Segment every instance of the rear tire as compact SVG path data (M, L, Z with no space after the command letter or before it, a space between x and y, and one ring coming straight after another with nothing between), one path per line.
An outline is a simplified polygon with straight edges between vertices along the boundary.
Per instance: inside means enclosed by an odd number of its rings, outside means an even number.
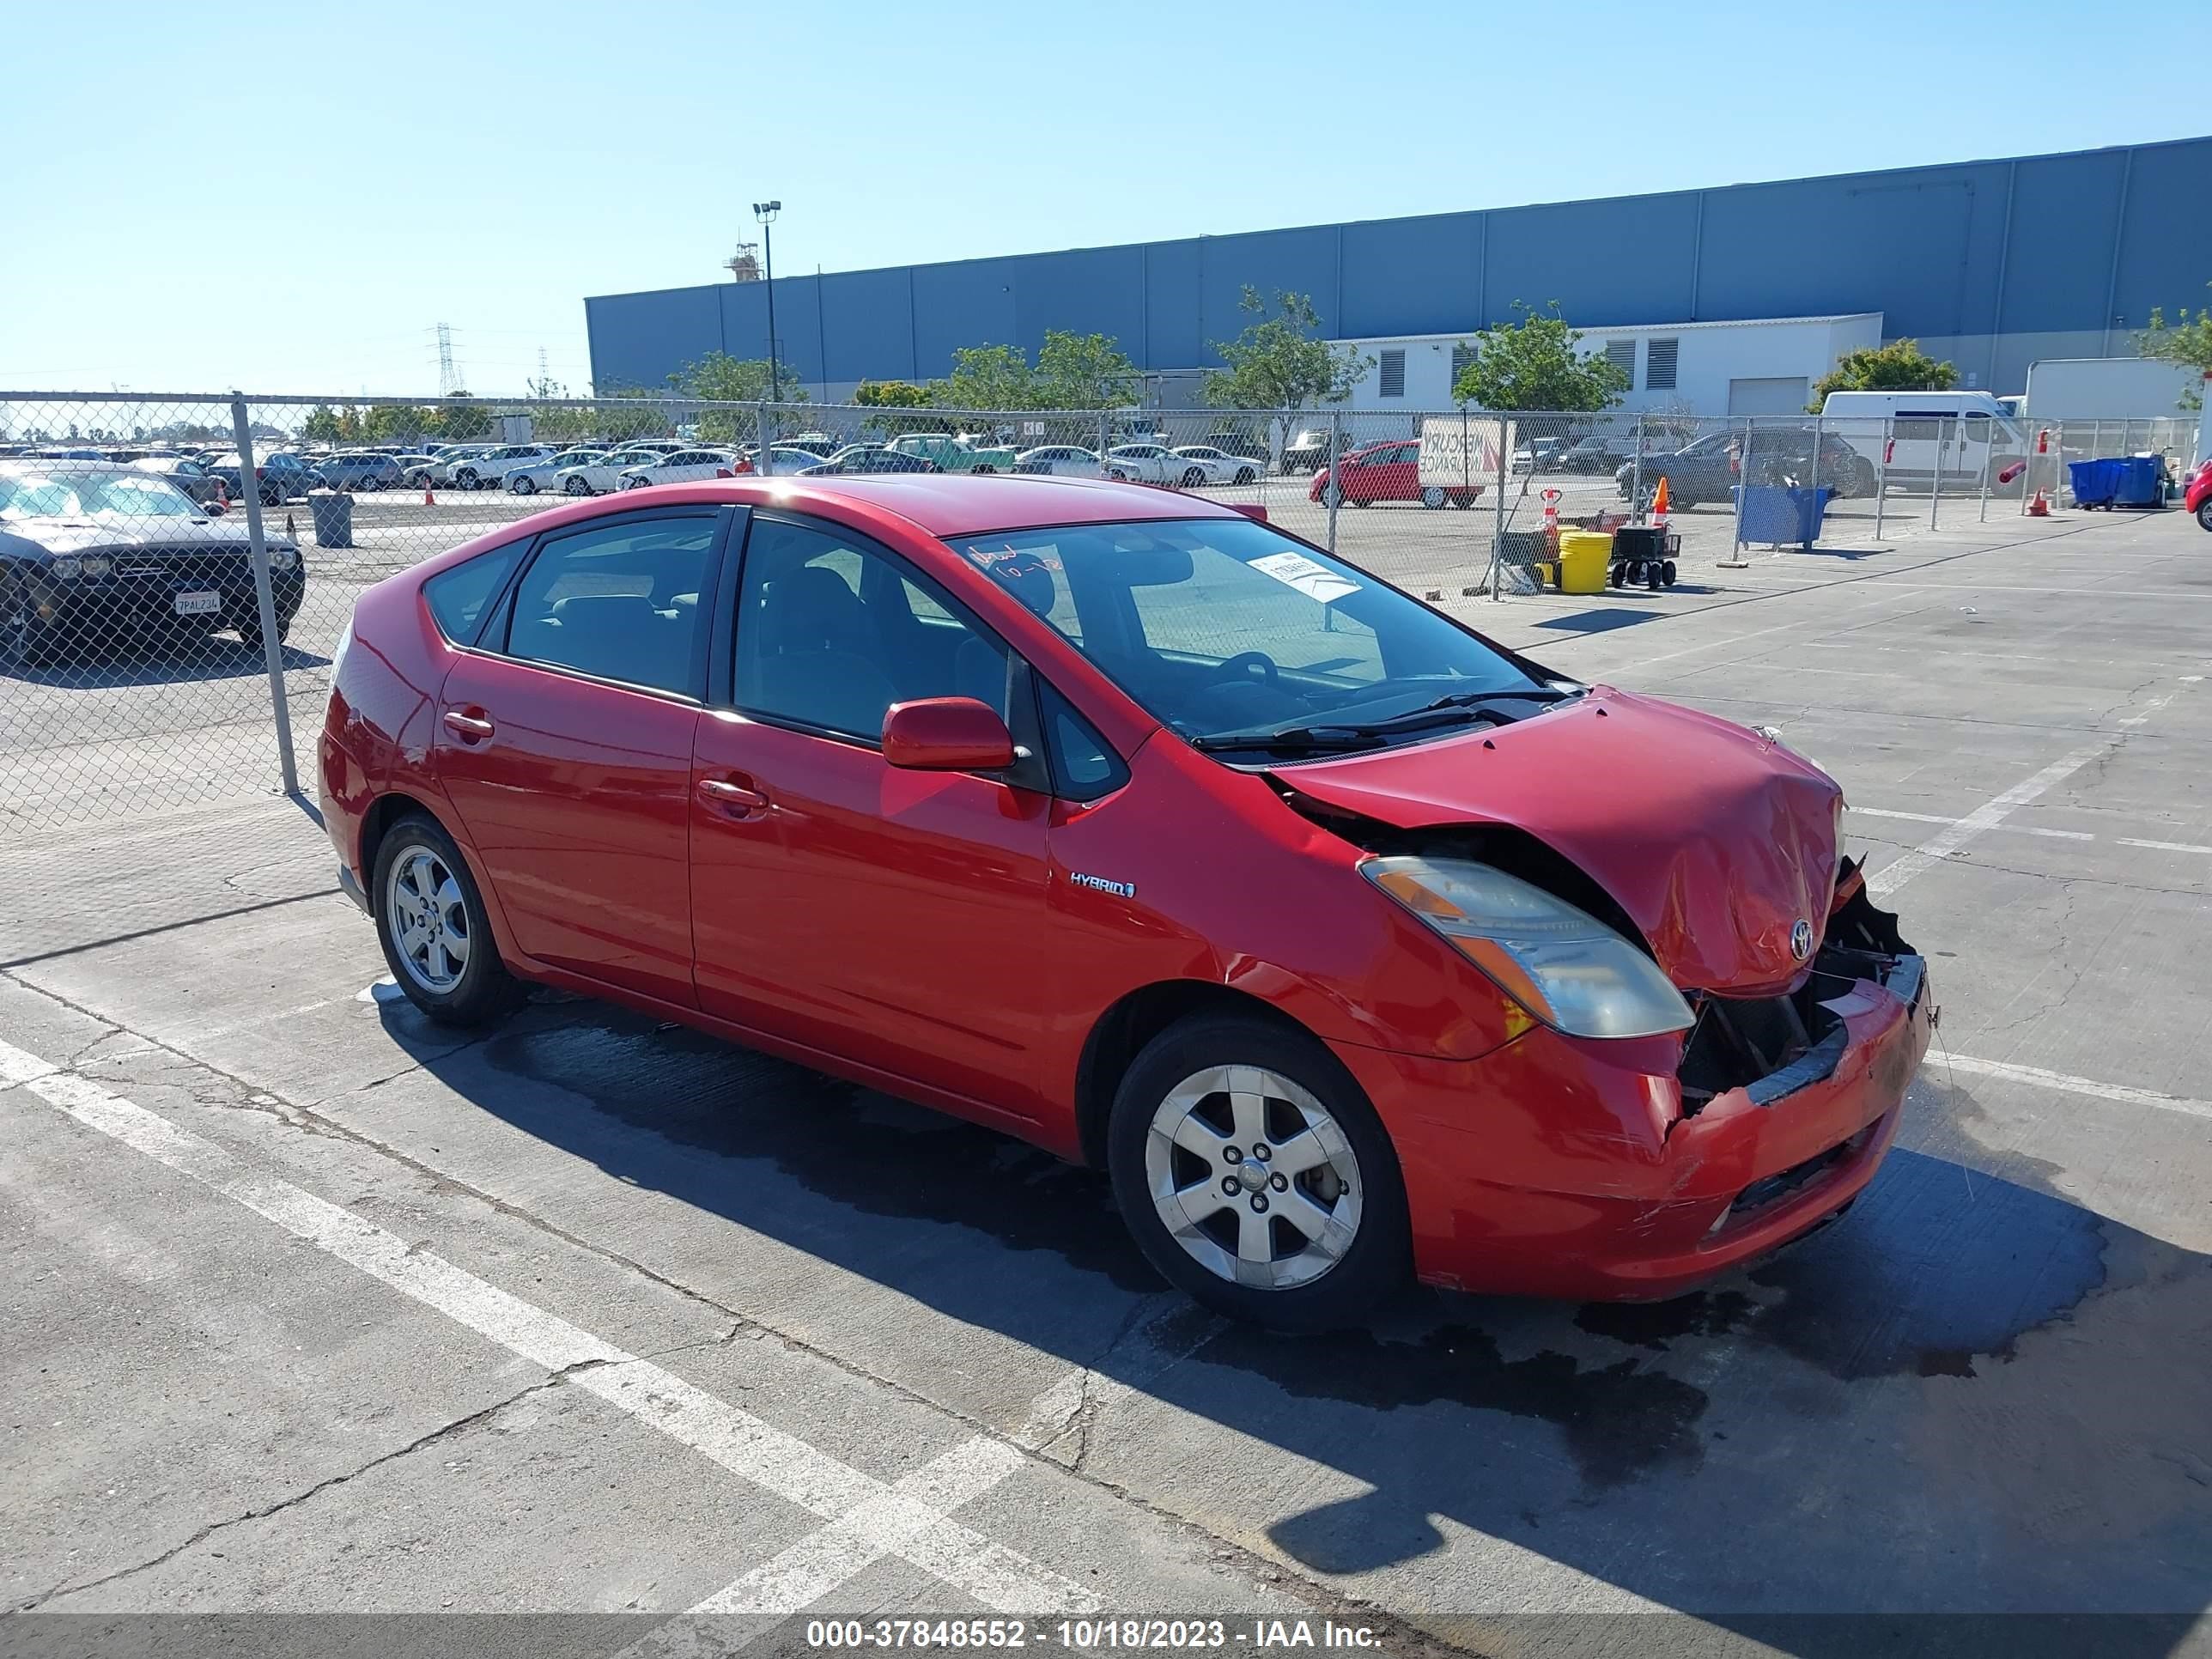
M536 493L537 488L535 482L526 474L519 474L509 482L508 489L511 492L521 495L529 495Z
M501 1019L522 1004L528 988L507 972L501 960L479 889L456 845L436 821L420 812L408 814L387 831L380 844L369 884L378 938L394 980L423 1015L441 1025L478 1026Z
M1447 504L1447 493L1442 487L1425 487L1421 491L1419 498L1421 506L1427 510L1440 510Z
M1258 474L1252 467L1243 467L1235 473L1233 483L1239 485L1249 485L1257 482Z
M1180 480L1181 487L1187 489L1199 487L1206 482L1206 476L1202 468L1190 467L1184 471Z
M1407 1206L1395 1146L1356 1082L1326 1047L1304 1031L1246 1015L1198 1015L1174 1025L1145 1047L1117 1088L1108 1128L1109 1170L1117 1203L1142 1252L1167 1280L1214 1311L1279 1330L1324 1330L1359 1323L1407 1279L1412 1262Z
M2205 501L2200 504L2195 514L2196 519L2201 527L2209 532L2212 532L2212 498L2208 498Z
M565 482L562 493L573 497L586 497L593 494L592 488L585 479L580 477L571 477Z

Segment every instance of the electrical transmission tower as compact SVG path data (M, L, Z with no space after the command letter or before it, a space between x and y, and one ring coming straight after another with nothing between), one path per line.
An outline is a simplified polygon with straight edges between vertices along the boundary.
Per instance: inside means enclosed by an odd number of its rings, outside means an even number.
M439 356L440 393L441 397L450 397L466 390L455 362L450 325L441 322L435 325Z

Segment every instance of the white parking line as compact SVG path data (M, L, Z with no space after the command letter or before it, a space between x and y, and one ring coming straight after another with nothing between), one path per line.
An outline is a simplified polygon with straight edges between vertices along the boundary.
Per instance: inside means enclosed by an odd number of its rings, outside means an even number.
M1866 880L1867 891L1878 897L1891 894L1957 850L2000 824L2012 812L2029 804L2084 766L2114 750L2130 734L2118 732L2097 743L2078 748L1950 824L1916 848L1905 852ZM2179 687L2146 702L2138 720L2153 716L2180 694Z
M1906 851L1866 880L1867 890L1877 897L1888 895L1998 824L2012 812L2031 802L2109 750L2110 741L2078 748L1942 830L1917 848Z
M2108 1084L2033 1066L1959 1055L1939 1056L1936 1063L1947 1065L1953 1070L2121 1103L2139 1105L2212 1120L2212 1103L2129 1086Z
M2212 846L2127 837L2118 837L2118 844L2136 848L2200 854L2212 854Z
M983 1436L890 1486L669 1372L509 1293L284 1180L252 1170L216 1144L82 1078L0 1041L0 1085L21 1085L77 1121L179 1171L452 1320L591 1392L754 1485L832 1522L837 1536L817 1546L810 1571L792 1571L758 1591L763 1600L811 1584L818 1595L836 1587L830 1567L851 1563L854 1572L884 1554L897 1554L991 1608L1012 1614L1094 1611L1099 1603L1085 1588L955 1522L945 1510L969 1501L1022 1464L1022 1453Z
M1951 816L1893 810L1850 806L1848 811L1860 816L1954 825L1962 820ZM2096 839L2092 832L2071 831L2022 825L1999 825L2010 832L2052 838L2087 841Z

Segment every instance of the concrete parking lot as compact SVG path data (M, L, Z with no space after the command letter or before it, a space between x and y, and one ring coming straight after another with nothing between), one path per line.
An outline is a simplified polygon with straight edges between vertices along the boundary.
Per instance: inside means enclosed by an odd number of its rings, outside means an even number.
M977 1129L589 1001L548 997L473 1042L425 1025L389 984L369 927L334 889L328 843L294 803L244 799L50 825L0 845L0 1218L9 1247L0 1372L12 1403L0 1517L17 1644L65 1639L60 1615L218 1612L586 1613L539 1642L586 1653L675 1639L658 1621L697 1609L726 1640L813 1617L1152 1615L1333 1620L1401 1652L2212 1652L2212 540L2178 514L1977 522L1969 501L1953 528L1718 569L1705 542L1674 592L1444 602L1556 668L1775 726L1845 785L1850 847L1930 965L1943 1018L1893 1157L1856 1208L1792 1252L1661 1306L1568 1306L1409 1291L1358 1333L1301 1341L1224 1326L1164 1290L1121 1232L1103 1180ZM94 724L76 737L117 790L149 766L201 776L217 736ZM1379 507L1340 518L1396 538L1487 536L1487 514ZM332 589L375 573L379 532L422 534L406 502L364 501L362 556L315 565ZM324 605L292 647L325 662L343 613ZM439 513L505 516L507 498L464 497Z

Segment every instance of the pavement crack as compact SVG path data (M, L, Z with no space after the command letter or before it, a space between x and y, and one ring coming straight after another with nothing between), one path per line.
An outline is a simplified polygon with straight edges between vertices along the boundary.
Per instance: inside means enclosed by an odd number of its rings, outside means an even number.
M202 1526L185 1539L147 1559L80 1583L64 1582L8 1610L4 1618L34 1612L52 1601L103 1587L162 1565L228 1529L293 1510L330 1491L443 1441L481 1425L521 1401L560 1386L578 1373L612 1363L595 1356L561 1368L480 1409L446 1423L349 1470L325 1478L280 1499Z

